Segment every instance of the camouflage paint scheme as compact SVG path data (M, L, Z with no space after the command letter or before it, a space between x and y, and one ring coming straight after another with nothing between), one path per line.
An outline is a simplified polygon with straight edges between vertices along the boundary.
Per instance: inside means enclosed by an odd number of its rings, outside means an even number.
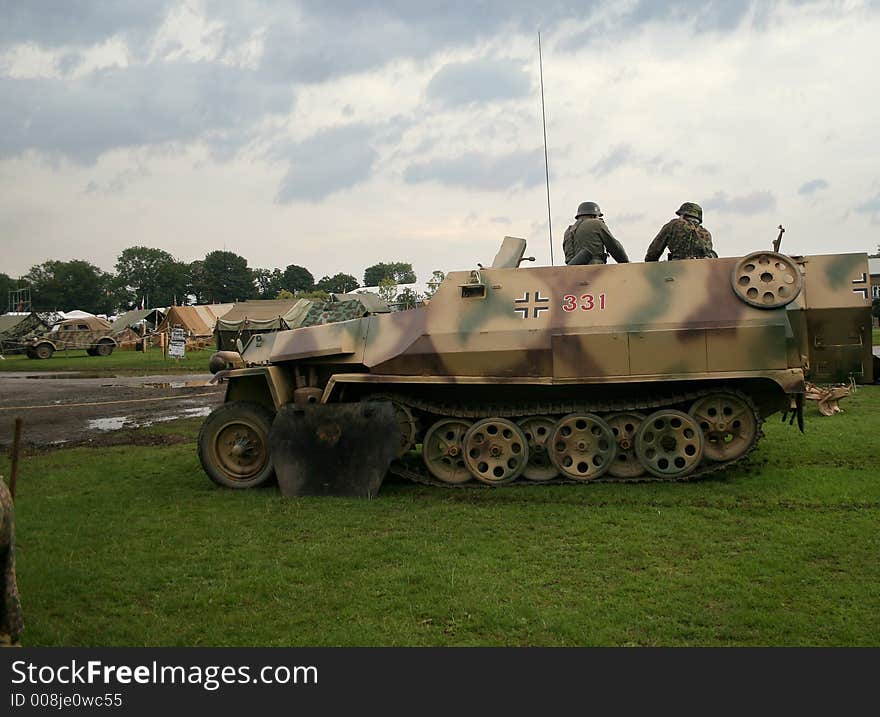
M805 378L821 381L839 380L852 373L858 382L871 382L870 302L860 289L868 288L866 254L800 257L805 289L789 306L770 310L747 305L731 290L730 277L737 258L708 259L634 264L497 269L449 273L427 307L263 336L260 346L250 342L243 354L245 364L283 369L270 380L274 383L295 382L294 370L311 366L328 381L318 383L324 402L335 400L338 384L365 382L498 384L511 383L541 386L725 379L754 379L774 384L785 393L802 393ZM226 373L231 388L237 376L255 375L253 369Z
M442 431L456 448L438 459L424 458L428 469L444 483L459 483L461 469L485 483L500 484L524 476L530 480L545 480L542 465L528 464L531 476L513 465L522 463L511 447L490 444L512 461L496 465L498 480L461 467L462 450L476 456L481 438L470 429L490 420L493 431L512 432L530 443L525 455L552 454L553 463L569 480L591 480L607 471L616 477L639 479L644 470L629 472L625 460L633 461L633 441L640 466L659 479L697 477L739 460L757 445L762 419L782 410L801 420L805 381L873 380L869 279L866 254L791 257L763 251L746 257L617 264L522 268L486 268L448 273L427 307L257 336L216 377L227 384L226 403L259 404L273 414L286 404L356 402L372 396L392 400L399 410L402 445L430 443L433 431ZM667 433L671 463L646 464L651 423ZM585 434L573 443L561 440L585 423L619 446L610 449ZM779 267L789 284L765 283L760 264ZM533 435L541 421L553 439L539 445ZM718 411L741 418L730 425ZM748 267L752 283L742 277L743 267Z
M47 358L56 351L67 350L86 349L91 355L109 355L118 345L112 335L113 331L109 322L96 317L87 317L64 320L57 325L55 330L29 338L25 345L26 351L29 358ZM39 355L45 352L45 347L50 347L49 356Z

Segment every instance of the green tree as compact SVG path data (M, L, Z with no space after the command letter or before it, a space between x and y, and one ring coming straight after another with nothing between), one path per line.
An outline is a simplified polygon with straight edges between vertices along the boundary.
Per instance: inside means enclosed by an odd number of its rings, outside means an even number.
M283 287L293 292L311 291L315 286L314 278L310 271L302 266L294 265L288 265L283 273Z
M408 287L404 287L396 297L397 309L409 309L414 308L422 301L422 297L415 291Z
M442 282L445 278L445 273L436 269L432 274L432 278L427 283L427 289L425 293L425 299L431 299Z
M216 250L206 255L202 265L204 296L208 303L224 303L247 299L252 296L254 291L252 271L248 268L246 259L232 252Z
M378 293L380 297L385 303L390 305L395 302L395 298L397 293L397 285L392 277L383 277L378 284Z
M270 299L275 298L280 291L286 288L284 282L284 276L280 269L275 269L271 270L267 269L254 269L253 272L255 288L254 298L265 299Z
M196 304L202 304L207 302L208 289L206 285L206 281L203 260L195 260L188 265L187 270L187 293L193 296Z
M307 299L320 302L327 302L330 298L330 294L326 291L314 289L316 290L297 292L294 298L301 299Z
M395 284L403 284L414 283L417 279L412 267L411 263L398 262L384 263L380 262L367 268L364 273L364 286L378 286L384 278L391 278Z
M9 306L9 292L18 288L18 283L13 279L4 273L0 273L0 310L5 312L7 308L15 308Z
M111 313L115 308L110 292L109 277L101 269L84 260L62 261L51 260L32 267L26 277L31 285L32 303L36 311L48 311L52 310L67 311L77 309L93 313Z
M360 287L355 277L344 273L339 273L331 277L325 276L317 283L316 287L318 290L325 291L329 293L348 293Z
M112 288L114 296L121 300L120 305L124 308L131 308L144 303L145 308L170 305L176 301L180 304L186 304L187 284L187 265L174 259L172 255L164 250L141 246L133 246L122 251L116 262L116 277Z
M274 299L283 300L288 300L294 298L294 294L290 291L286 289L282 289L278 291Z

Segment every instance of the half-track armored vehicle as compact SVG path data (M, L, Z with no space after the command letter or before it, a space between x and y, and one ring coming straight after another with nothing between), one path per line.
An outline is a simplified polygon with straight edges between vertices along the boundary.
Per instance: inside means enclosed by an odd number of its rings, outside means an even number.
M737 257L607 265L520 267L526 241L508 236L490 267L449 273L427 305L409 310L254 337L241 353L225 352L212 357L217 379L226 384L226 402L205 420L199 439L199 456L208 476L221 485L244 488L268 482L276 472L284 494L332 492L336 475L375 467L418 482L447 486L539 482L686 480L712 474L743 459L756 447L766 417L780 412L802 428L805 381L872 380L870 292L866 254L791 256L768 250ZM368 441L345 444L345 436L385 420ZM348 460L350 468L322 464L328 456ZM381 440L392 443L390 451L369 451ZM372 495L378 488L374 477L362 493Z
M110 323L98 317L84 317L64 320L52 327L51 331L29 338L25 344L25 354L32 359L48 359L57 351L84 349L90 356L110 356L118 344L112 335L113 331Z

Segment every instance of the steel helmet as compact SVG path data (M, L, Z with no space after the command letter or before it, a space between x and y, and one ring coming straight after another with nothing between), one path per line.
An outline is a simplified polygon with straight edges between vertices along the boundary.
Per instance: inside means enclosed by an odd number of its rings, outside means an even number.
M698 204L690 202L684 202L677 211L676 214L680 216L690 216L696 219L701 223L702 221L702 208Z
M601 218L603 215L598 205L594 202L586 202L582 202L578 207L575 218L585 215L594 215Z

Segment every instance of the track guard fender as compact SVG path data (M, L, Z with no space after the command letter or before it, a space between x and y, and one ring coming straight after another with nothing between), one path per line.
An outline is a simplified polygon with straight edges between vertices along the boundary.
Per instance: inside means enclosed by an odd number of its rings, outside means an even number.
M342 404L285 405L277 414L270 431L269 444L279 486L283 496L334 495L371 498L377 495L399 444L399 429L392 405L387 402Z

